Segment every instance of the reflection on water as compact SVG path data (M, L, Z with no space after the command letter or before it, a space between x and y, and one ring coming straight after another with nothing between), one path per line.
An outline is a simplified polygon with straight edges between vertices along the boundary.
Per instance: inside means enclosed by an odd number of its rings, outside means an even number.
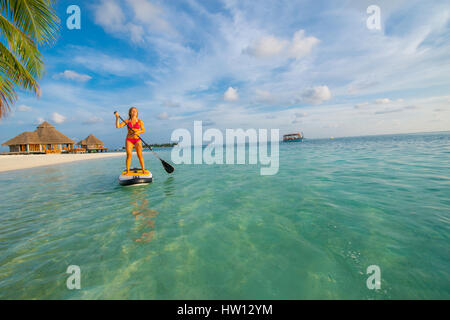
M141 237L135 240L137 242L148 243L153 239L155 232L154 227L155 229L155 223L154 219L159 213L158 211L148 208L148 199L144 199L140 201L138 200L132 201L133 207L132 213L135 217L138 224L135 228L136 231L140 233L142 232Z
M170 196L174 195L175 191L175 187L174 180L175 180L173 176L169 176L164 183L164 191L165 195L169 197Z
M137 223L133 230L141 235L134 241L142 243L148 243L154 238L155 234L155 217L161 213L149 207L149 200L147 199L149 196L148 192L152 185L140 185L140 186L125 188L129 192L131 192L131 196L130 203L133 207L131 212L135 219Z

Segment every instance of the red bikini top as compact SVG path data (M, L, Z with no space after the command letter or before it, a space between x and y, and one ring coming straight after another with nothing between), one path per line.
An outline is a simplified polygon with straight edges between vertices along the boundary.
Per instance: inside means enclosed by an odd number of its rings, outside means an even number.
M139 119L133 126L131 120L129 120L128 123L128 127L134 129L140 129L139 123Z

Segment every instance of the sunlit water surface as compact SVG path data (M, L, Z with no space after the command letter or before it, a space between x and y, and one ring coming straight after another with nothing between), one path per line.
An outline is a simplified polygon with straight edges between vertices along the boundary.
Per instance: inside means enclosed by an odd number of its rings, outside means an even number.
M144 155L155 182L147 186L121 187L116 180L125 159L113 158L30 169L0 174L0 299L356 299L450 299L450 133L420 134L316 140L280 145L280 170L275 176L261 176L257 165L177 165L175 173L169 177L151 153ZM81 290L69 290L66 285L68 265L78 265L81 269ZM381 290L368 290L366 269L372 264L381 268ZM170 159L170 149L158 150L162 158Z

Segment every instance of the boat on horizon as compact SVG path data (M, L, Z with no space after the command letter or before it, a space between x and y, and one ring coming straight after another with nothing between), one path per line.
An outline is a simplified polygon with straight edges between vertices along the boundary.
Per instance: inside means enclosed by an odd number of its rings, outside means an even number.
M304 136L303 132L299 132L295 133L292 133L283 135L283 142L302 142L304 138Z

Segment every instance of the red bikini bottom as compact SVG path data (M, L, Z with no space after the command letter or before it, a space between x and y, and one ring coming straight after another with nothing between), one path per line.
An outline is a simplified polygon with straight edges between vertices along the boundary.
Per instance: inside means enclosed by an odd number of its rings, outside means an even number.
M126 140L130 142L134 145L141 140L140 139L140 138L135 139L131 138L127 138Z

